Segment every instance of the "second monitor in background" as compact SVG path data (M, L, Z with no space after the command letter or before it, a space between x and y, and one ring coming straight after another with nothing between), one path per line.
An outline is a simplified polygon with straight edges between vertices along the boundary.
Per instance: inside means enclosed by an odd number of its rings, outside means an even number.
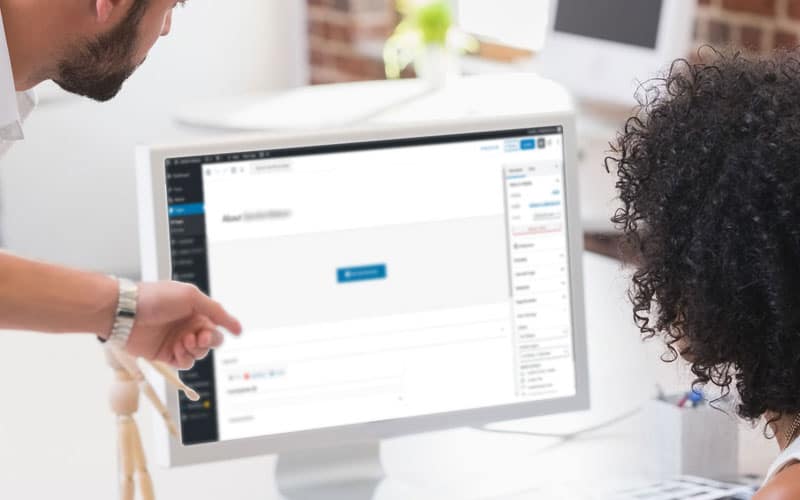
M689 55L696 4L695 0L550 0L550 22L545 44L536 64L543 75L564 85L580 99L631 106L638 81L654 77L675 59Z

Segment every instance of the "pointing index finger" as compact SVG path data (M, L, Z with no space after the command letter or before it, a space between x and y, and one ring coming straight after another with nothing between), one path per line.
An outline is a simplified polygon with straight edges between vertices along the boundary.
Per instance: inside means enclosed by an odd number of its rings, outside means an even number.
M215 324L226 329L236 336L242 333L242 327L239 321L230 314L217 302L202 293L198 291L195 301L195 311L198 313L207 317Z

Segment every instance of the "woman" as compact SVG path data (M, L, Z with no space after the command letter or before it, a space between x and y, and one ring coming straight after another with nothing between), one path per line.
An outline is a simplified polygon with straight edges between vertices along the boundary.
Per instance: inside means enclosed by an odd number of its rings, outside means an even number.
M714 52L699 63L676 60L665 77L646 82L639 94L640 107L613 144L613 155L606 160L606 168L617 172L621 207L613 219L625 233L625 241L637 257L631 292L635 320L645 338L661 337L674 359L681 355L689 361L698 384L713 384L738 395L738 416L751 421L765 419L765 433L774 436L781 451L756 499L800 499L800 254L800 53L782 53L763 59Z

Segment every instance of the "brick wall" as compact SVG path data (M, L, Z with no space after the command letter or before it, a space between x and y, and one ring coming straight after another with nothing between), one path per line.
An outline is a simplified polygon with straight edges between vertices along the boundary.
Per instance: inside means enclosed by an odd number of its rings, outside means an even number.
M800 0L698 0L699 5L696 23L696 39L698 43L708 43L715 46L730 45L758 52L767 52L776 48L793 48L798 45L800 30Z
M312 84L383 78L384 72L380 54L382 44L392 31L397 21L393 0L307 0L309 7L309 28L311 76ZM793 47L800 43L800 0L697 0L699 5L695 25L695 45L707 43L715 46L732 45L763 53L777 47Z
M382 60L379 55L383 43L393 30L397 22L397 17L394 7L394 0L307 0L309 5L308 14L310 62L311 66L311 80L313 84L378 79L385 76Z

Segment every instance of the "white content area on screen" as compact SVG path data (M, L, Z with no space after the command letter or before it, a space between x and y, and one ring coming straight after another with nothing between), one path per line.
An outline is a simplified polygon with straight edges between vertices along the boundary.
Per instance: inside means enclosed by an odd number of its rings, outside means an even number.
M230 340L214 354L219 439L228 440L572 396L576 392L570 302L562 135L545 135L395 147L203 165L203 181L210 293L239 316L246 329L242 338Z

